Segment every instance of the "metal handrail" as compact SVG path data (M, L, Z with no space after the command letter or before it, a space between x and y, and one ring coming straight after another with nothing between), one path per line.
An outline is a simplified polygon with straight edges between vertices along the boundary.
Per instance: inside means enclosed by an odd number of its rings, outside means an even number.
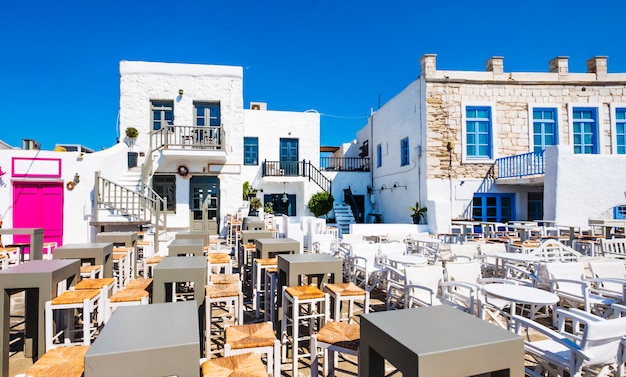
M496 179L505 178L512 178L516 177L520 178L526 176L545 174L545 151L533 152L517 155L500 158L496 160L495 165L497 168L495 175Z

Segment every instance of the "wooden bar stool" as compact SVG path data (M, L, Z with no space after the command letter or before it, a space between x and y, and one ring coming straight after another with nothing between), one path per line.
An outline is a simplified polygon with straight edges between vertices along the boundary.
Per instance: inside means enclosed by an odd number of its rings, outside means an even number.
M127 287L116 292L105 301L105 309L104 322L107 323L115 309L120 306L147 305L149 302L149 294L146 290L139 288L129 288Z
M135 277L136 273L135 269L136 263L136 251L134 247L113 247L113 254L119 253L120 254L126 254L125 266L125 282Z
M311 376L318 376L318 362L317 348L322 348L323 352L323 376L327 376L329 367L331 372L330 375L335 377L336 360L336 353L340 352L356 356L358 356L358 352L360 340L360 325L346 322L331 321L326 324L320 329L318 333L311 336Z
M242 244L241 249L241 254L239 257L239 271L243 279L247 281L248 273L251 268L251 264L250 262L253 258L253 256L256 252L256 245L249 243L247 244Z
M308 339L314 333L327 323L329 319L329 295L313 285L304 285L300 286L283 287L283 317L281 323L281 331L283 360L286 359L288 342L292 344L292 371L294 376L298 376L298 361L300 357L310 356L310 354L300 354L300 341ZM307 327L308 334L301 336L300 331L301 327Z
M232 262L229 253L209 253L207 256L208 270L209 274L218 274L222 273L223 268L225 274L232 274Z
M265 284L264 307L264 320L266 321L273 322L277 320L277 315L276 317L277 309L277 290L278 268L268 268L265 272L265 279L264 286Z
M115 252L117 253L112 253L113 269L113 275L116 280L117 288L120 289L124 287L126 283L127 271L128 257L126 253L119 253Z
M267 377L266 368L262 361L260 356L253 353L246 353L248 354L237 355L206 360L207 361L202 360L201 369L202 377L220 377L235 376L258 377Z
M102 265L81 265L80 268L80 274L81 278L93 279L102 277Z
M276 377L280 376L280 341L277 339L271 322L246 324L235 326L228 326L225 330L224 356L229 356L242 354L251 352L262 355L266 354L267 373Z
M27 369L25 373L16 375L15 377L82 377L84 372L84 357L91 346L74 346L70 347L61 347L49 350L31 366Z
M230 273L232 274L213 274L209 275L209 285L212 284L241 284L241 282L240 278L238 274L234 274Z
M66 291L52 300L45 303L45 316L46 352L59 346L90 345L92 336L94 336L99 326L98 319L98 301L101 300L101 289L95 289L91 290L74 290ZM76 335L82 332L82 337ZM77 315L82 318L77 319Z
M117 287L114 278L96 278L94 279L83 279L70 289L75 290L88 290L99 289L101 292L101 300L97 303L99 304L98 311L98 323L102 324L104 320L103 316L106 308L105 303L108 298L117 291Z
M260 318L260 309L264 304L265 286L264 282L265 272L268 268L277 268L277 257L272 258L255 258L253 262L252 279L252 306L255 310L256 318Z
M206 298L205 296L206 319L205 323L206 329L206 346L205 348L207 357L210 358L213 352L211 351L213 330L213 320L219 316L214 315L213 310L221 309L226 312L218 317L225 318L231 317L231 321L238 325L243 323L243 295L240 283L232 283L230 284L219 284L207 285L205 288ZM224 330L218 330L220 333Z
M50 260L54 258L52 258L53 250L54 248L58 247L58 243L56 242L44 242L43 245L43 254L42 259L45 260Z
M369 312L370 293L351 282L347 283L327 284L323 288L324 292L328 293L334 308L332 319L335 321L346 321L353 322L355 303L356 300L362 300L363 310L364 314ZM347 301L348 306L347 317L342 317L342 303Z
M164 257L162 256L155 256L147 258L146 258L144 262L144 278L152 278L152 272L153 268L161 262Z

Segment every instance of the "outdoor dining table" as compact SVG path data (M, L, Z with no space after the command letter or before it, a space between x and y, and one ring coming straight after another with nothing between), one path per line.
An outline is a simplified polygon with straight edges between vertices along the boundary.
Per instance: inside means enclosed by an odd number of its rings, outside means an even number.
M153 269L153 294L152 303L161 303L175 301L172 292L172 285L176 283L185 282L193 282L194 286L194 298L198 307L203 306L205 299L205 289L207 278L207 260L205 256L196 256L192 257L166 257L158 264Z
M25 290L25 321L24 356L36 360L45 353L45 325L44 321L45 303L56 297L59 283L63 283L69 288L78 282L80 274L80 261L76 258L66 260L34 260L0 271L0 291L4 295L0 302L0 326L2 336L0 364L1 377L9 377L9 344L11 295Z
M125 306L117 308L85 356L85 377L118 376L122 377L155 376L199 377L200 344L199 320L196 306L191 302L176 302L145 305Z
M409 266L421 266L427 264L428 260L425 256L416 254L404 254L402 255L392 255L385 258L392 267L397 268L399 264L404 267Z
M175 257L181 255L186 255L191 254L196 257L203 256L204 254L204 241L201 239L186 238L180 239L176 239L172 240L168 247L168 255L171 257Z
M209 233L207 232L194 231L190 231L188 232L179 232L175 234L175 240L178 239L199 239L203 241L203 246L209 246L210 240Z
M486 297L486 302L489 303L489 298L496 298L505 300L510 302L510 314L516 314L516 304L526 304L531 306L530 315L530 319L540 318L537 314L540 307L552 307L559 302L559 297L554 293L544 290L528 286L508 284L487 284L482 287ZM509 321L509 327L513 322Z
M4 246L9 247L13 245L19 249L20 253L20 261L24 261L24 256L25 248L29 248L29 260L39 260L43 259L43 248L44 228L0 228L0 236L5 235L29 235L29 241L25 243L23 242L16 242L12 244L7 244Z
M273 233L269 230L241 230L241 244L245 244L254 243L258 239L266 239L273 238Z
M264 259L271 258L278 254L300 254L300 242L294 239L288 238L261 238L255 240L255 242L257 253L256 257Z
M459 220L455 220L451 221L451 225L456 225L461 227L461 233L462 237L461 239L461 243L463 243L467 240L467 236L472 233L474 233L474 227L481 224L479 223L481 222L467 220L463 221Z
M537 256L531 254L511 252L504 253L496 253L492 255L488 255L485 257L491 257L496 259L496 264L495 268L496 276L502 276L504 271L504 263L508 262L508 261L512 262L521 263L527 265L536 263L541 262L541 258Z
M105 232L97 233L95 238L96 242L108 242L113 243L114 246L135 247L137 242L138 236L137 232L112 231L114 232Z
M53 259L77 259L81 260L81 263L88 262L93 265L102 265L102 276L106 278L113 277L113 264L112 259L113 243L107 242L96 242L94 243L66 244L62 246L55 248L53 255Z
M362 377L385 376L385 360L394 365L404 377L431 376L467 376L487 374L493 377L524 377L524 343L522 337L448 305L436 306L378 312L363 314L360 320L360 337L358 375Z

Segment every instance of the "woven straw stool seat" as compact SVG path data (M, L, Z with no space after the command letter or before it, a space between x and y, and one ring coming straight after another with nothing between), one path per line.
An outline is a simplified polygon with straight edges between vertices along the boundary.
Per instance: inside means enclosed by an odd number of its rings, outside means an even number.
M149 291L152 287L153 279L149 278L134 278L136 279L131 279L128 283L126 287L128 289L141 289Z
M285 288L286 293L293 297L297 297L301 300L307 300L312 299L323 298L325 293L315 286L311 285L303 285L301 286L294 286Z
M162 256L155 256L147 258L146 259L146 263L149 264L157 264L161 262L164 257Z
M278 262L277 259L277 257L272 257L274 258L258 258L254 260L259 264L263 266L269 265L273 265L276 266Z
M318 376L318 348L323 349L324 367L323 376L329 375L335 376L334 372L336 365L336 353L339 352L352 355L357 356L360 342L360 325L346 322L333 321L327 323L320 329L318 333L311 336L311 346L312 354L317 356L311 358L311 376ZM330 374L328 372L330 366Z
M108 299L113 303L125 302L140 301L145 298L146 300L149 296L149 293L143 289L131 288L127 288L119 290Z
M237 355L208 360L202 364L201 368L203 377L267 377L267 374L265 366L261 360L260 356L252 353L246 353L248 354Z
M368 313L369 311L370 293L351 282L347 283L326 284L324 287L324 291L328 293L332 302L334 302L334 313L333 311L332 319L336 321L352 321L354 315L355 301L358 300L362 301L363 313ZM343 318L342 315L342 303L347 301L348 306L347 317Z
M360 326L356 324L334 321L330 321L317 333L317 341L332 344L344 348L351 349L356 351L358 348L360 340Z
M254 323L227 327L225 333L225 341L230 345L232 349L251 348L257 347L272 346L276 338L272 325L268 322L262 323Z
M211 253L207 255L207 259L209 263L214 264L229 263L230 261L230 255L227 253Z
M240 276L237 274L211 274L209 277L209 282L212 284L231 284L236 283L236 284L240 283Z
M115 283L115 278L100 278L98 279L84 279L77 283L74 288L75 290L92 289L101 289L111 285Z
M49 350L31 366L29 367L23 375L17 376L32 377L82 377L84 370L84 357L90 346L74 346L72 347L61 347Z
M89 299L94 299L102 292L98 289L84 289L82 290L67 291L58 296L51 301L52 305L59 305L76 304L83 303L84 300Z
M235 326L230 326L226 328L224 342L224 356L229 356L243 354L251 352L261 355L266 354L266 359L267 374L274 376L280 376L280 343L274 332L272 322L261 323L246 324Z
M97 278L95 277L102 273L102 266L100 265L81 265L80 268L80 273L81 277L86 278Z
M206 286L206 295L210 298L221 298L226 297L235 296L241 293L241 289L239 285L235 283L231 283L229 284L222 284L210 285Z

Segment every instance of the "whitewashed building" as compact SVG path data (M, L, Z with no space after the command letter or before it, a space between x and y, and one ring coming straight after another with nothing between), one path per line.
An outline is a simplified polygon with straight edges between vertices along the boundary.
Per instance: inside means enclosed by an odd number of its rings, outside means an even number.
M550 61L546 72L505 72L502 56L488 59L485 72L441 70L437 68L436 55L427 54L421 57L421 75L370 117L368 123L357 135L357 145L367 145L372 159L371 193L386 224L411 222L409 207L418 202L427 208L427 223L432 233L450 232L450 219L469 218L482 221L535 220L554 220L561 224L587 225L587 219L623 217L626 201L625 179L623 172L626 168L626 73L607 73L607 57L593 57L587 61L587 73L569 73L567 57L558 57Z

